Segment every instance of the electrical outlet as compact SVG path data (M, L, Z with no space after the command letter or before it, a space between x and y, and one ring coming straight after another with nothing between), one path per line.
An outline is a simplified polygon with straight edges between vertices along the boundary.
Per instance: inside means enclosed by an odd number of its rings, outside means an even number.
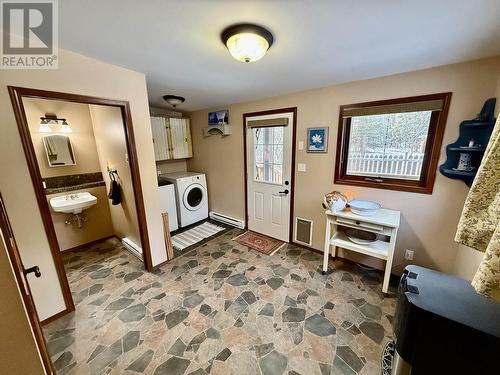
M306 172L306 164L304 163L299 163L298 162L297 167L298 172Z
M405 259L408 260L413 260L414 256L414 251L412 250L406 249L405 254Z

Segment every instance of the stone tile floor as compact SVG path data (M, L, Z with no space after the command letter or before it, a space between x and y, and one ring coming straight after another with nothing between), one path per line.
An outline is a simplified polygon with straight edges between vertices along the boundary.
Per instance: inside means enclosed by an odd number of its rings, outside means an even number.
M49 350L59 374L209 374L286 374L290 375L339 374L379 374L383 344L393 335L391 325L396 299L383 297L381 293L381 275L377 272L361 272L353 264L337 260L330 263L333 270L325 276L320 273L321 257L316 253L291 245L268 257L230 240L242 231L234 229L174 260L155 274L144 272L139 261L123 249L118 241L109 240L79 252L64 254L64 261L77 310L44 327Z

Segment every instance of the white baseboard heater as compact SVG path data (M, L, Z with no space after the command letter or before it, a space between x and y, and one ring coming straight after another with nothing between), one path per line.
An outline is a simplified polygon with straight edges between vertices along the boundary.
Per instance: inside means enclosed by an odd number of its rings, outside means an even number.
M142 248L135 243L133 241L126 237L125 237L121 239L123 246L131 253L142 261L143 260L142 249Z
M232 217L212 211L209 212L209 217L213 220L221 222L238 228L243 229L245 228L245 221L241 219L232 218Z

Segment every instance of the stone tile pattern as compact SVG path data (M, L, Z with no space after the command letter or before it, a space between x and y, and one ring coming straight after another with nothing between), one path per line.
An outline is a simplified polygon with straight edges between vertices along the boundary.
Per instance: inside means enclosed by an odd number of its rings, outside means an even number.
M153 374L157 375L210 374L314 375L335 374L380 374L382 346L392 337L391 323L396 303L394 296L385 299L381 292L381 275L377 272L367 273L339 260L331 261L331 272L322 276L320 255L289 244L270 258L230 240L242 231L233 229L169 263L154 274L143 272L141 263L126 251L117 240L110 239L79 252L64 254L65 265L77 310L44 327L49 350L58 374Z

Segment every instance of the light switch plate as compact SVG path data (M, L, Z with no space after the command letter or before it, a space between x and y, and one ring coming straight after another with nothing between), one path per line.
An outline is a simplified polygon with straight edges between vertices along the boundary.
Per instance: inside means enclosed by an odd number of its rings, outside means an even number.
M304 141L299 141L298 144L298 150L304 150Z
M306 172L306 164L304 163L298 163L297 166L297 170L300 172Z

